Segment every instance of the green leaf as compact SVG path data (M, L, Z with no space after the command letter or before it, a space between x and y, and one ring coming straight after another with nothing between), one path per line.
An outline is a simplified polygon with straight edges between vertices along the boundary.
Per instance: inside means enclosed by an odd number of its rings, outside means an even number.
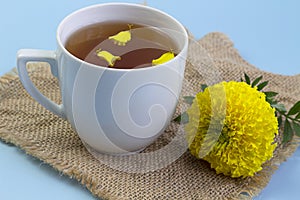
M266 97L266 101L273 107L273 105L278 104L278 102L271 97Z
M281 127L282 123L282 116L280 114L277 118L278 122L278 127Z
M201 84L201 90L204 91L208 86L209 85L203 84Z
M270 91L271 92L264 92L267 98L271 98L277 96L278 94L278 93Z
M293 121L293 126L295 134L300 137L300 125L298 123L294 122Z
M193 101L195 97L191 96L184 96L183 99L184 97L184 101L190 105L192 105Z
M253 81L251 86L254 87L262 80L263 76L261 76L257 78Z
M294 118L296 119L300 119L300 113Z
M288 115L294 115L300 112L300 101L299 101L289 110Z
M293 131L290 123L287 118L285 121L283 135L283 143L286 143L292 140L293 136Z
M272 104L271 106L277 110L277 111L281 113L285 113L287 111L284 105L282 104Z
M184 124L188 123L189 119L189 117L187 113L185 112L183 113L174 119L175 122L179 123L183 123Z
M267 86L269 81L266 81L261 83L257 86L257 90L260 91Z
M249 76L245 73L244 72L244 76L247 84L251 85L251 82Z
M178 116L172 120L175 122L180 123L181 121L181 115Z

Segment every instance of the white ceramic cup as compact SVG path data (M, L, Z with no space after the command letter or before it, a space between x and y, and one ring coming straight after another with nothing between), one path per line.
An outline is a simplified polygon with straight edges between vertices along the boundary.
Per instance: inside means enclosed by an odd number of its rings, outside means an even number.
M151 7L141 5L124 3L109 3L107 4L100 4L81 9L67 16L60 24L57 31L57 50L53 51L22 49L18 52L17 63L20 79L25 88L34 99L47 109L68 121L84 143L88 145L98 152L112 154L125 154L139 152L150 144L162 134L169 123L175 110L183 81L188 45L188 36L186 30L179 22L169 15ZM83 27L96 23L109 21L123 21L155 27L165 31L178 47L178 55L168 62L157 66L137 69L114 69L93 65L77 58L67 51L64 45L71 34ZM58 78L63 103L59 106L40 93L29 78L26 66L27 62L49 62L53 76Z

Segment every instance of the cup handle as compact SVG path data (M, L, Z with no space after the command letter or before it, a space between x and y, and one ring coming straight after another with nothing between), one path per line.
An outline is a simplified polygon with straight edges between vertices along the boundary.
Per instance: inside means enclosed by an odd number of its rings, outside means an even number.
M64 112L63 105L59 105L55 103L43 95L34 85L29 77L26 65L29 62L46 62L50 64L51 70L53 75L57 77L58 77L58 65L56 57L56 53L53 51L39 50L27 49L23 49L18 51L17 56L17 67L19 76L22 83L24 87L31 96L38 102L47 109L53 113L64 119L66 119L65 113Z

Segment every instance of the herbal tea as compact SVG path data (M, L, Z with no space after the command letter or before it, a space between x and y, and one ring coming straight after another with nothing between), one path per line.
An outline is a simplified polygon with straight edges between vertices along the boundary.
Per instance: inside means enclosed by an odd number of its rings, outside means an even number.
M176 56L176 46L169 36L162 31L154 27L145 26L137 24L132 24L124 22L118 22L114 21L112 22L108 22L89 25L73 33L67 41L65 46L68 51L75 56L80 59L93 64L106 67L125 69L148 67L160 64L168 61L172 59Z

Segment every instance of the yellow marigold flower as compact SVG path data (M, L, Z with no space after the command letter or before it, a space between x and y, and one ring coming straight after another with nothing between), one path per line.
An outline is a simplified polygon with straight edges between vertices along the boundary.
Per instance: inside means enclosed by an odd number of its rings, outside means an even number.
M133 25L132 24L128 24L129 30L127 31L122 31L115 35L109 37L109 39L114 41L114 44L116 44L120 46L125 46L131 39L131 29Z
M152 64L155 65L163 64L164 63L169 61L175 57L174 53L172 52L166 52L168 53L164 53L163 55L156 59L152 60Z
M121 60L121 57L120 56L116 56L107 51L106 51L99 49L96 52L98 57L103 59L108 63L110 67L113 67L115 63L117 60Z
M206 88L205 91L197 94L191 106L187 111L189 117L189 121L185 126L189 147L191 154L210 163L211 167L215 169L218 174L221 173L233 177L245 177L252 176L257 172L262 170L262 164L272 158L274 150L278 144L274 142L275 135L278 134L278 122L275 115L275 111L265 99L265 94L243 82L223 82Z

